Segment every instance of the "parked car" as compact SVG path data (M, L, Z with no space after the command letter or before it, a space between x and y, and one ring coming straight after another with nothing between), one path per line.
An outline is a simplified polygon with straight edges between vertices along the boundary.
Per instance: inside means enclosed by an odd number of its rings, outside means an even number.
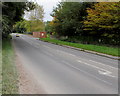
M16 37L20 37L19 34L16 34Z

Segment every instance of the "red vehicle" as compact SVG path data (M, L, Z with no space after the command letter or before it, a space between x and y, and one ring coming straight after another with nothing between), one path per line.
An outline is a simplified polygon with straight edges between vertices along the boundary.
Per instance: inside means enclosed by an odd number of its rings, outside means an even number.
M39 38L46 38L47 36L46 37L46 32L33 32L33 36Z

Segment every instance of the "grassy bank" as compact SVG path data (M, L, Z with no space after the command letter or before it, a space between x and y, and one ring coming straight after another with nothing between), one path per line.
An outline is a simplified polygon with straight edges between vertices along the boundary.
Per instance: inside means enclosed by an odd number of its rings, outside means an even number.
M17 78L18 80L17 76L18 78L15 64L15 57L13 49L11 42L11 40L3 40L2 47L2 94L18 94L18 83L17 83L18 81Z
M42 38L39 40L42 40L50 42L57 44L64 45L66 45L74 47L83 49L88 50L94 51L106 54L116 56L120 56L120 54L117 53L120 51L120 49L111 47L101 46L88 44L84 44L74 43L63 41L58 40L54 39L46 38Z

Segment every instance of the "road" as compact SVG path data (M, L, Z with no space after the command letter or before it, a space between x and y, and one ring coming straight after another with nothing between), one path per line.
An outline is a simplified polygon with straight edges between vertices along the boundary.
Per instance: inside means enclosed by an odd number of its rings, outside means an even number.
M17 54L21 57L25 67L33 74L36 79L36 80L44 89L48 94L117 94L118 92L118 61L105 57L100 56L93 54L87 53L64 47L52 44L38 40L37 39L30 36L24 35L20 35L20 37L15 37L15 35L13 35L13 43L14 43Z

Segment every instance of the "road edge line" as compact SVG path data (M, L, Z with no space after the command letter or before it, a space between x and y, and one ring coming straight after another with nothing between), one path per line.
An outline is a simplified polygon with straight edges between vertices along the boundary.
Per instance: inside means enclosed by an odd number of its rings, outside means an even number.
M41 41L53 44L61 46L72 49L85 52L88 53L89 53L101 56L109 58L116 60L120 60L120 57L110 55L106 54L93 51L83 49L70 46L66 45L58 44L51 42L38 39Z

